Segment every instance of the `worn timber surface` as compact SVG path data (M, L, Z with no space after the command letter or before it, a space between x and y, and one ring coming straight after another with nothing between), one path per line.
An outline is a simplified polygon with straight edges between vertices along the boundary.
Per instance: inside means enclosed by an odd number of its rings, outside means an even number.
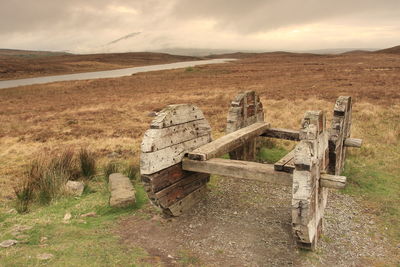
M217 157L227 153L243 145L248 141L258 136L271 126L269 123L262 122L258 122L246 127L226 135L213 141L194 150L188 154L188 158L196 160L205 160Z

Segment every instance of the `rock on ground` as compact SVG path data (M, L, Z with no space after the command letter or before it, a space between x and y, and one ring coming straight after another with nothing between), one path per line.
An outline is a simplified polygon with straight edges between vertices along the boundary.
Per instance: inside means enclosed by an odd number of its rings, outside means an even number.
M16 240L6 240L0 243L0 247L5 248L11 247L12 246L18 243L18 241Z
M66 188L67 192L73 195L77 196L81 196L83 194L84 188L84 184L83 182L75 181L68 181L66 184Z
M111 195L110 200L110 206L115 207L126 207L135 204L135 191L129 178L119 173L114 173L109 176L109 187Z
M42 260L48 260L54 257L54 255L49 253L42 253L44 254L39 254L37 255L37 259Z

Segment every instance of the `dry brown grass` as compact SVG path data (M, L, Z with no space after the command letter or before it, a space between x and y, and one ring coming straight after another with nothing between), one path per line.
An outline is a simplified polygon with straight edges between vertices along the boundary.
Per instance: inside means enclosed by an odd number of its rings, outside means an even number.
M277 127L298 128L305 110L320 109L327 111L328 119L331 114L335 99L340 95L351 95L354 99L354 119L353 136L366 139L364 154L370 145L376 147L381 142L387 145L397 146L399 141L398 121L400 93L398 86L400 82L400 56L390 55L374 55L318 56L303 55L267 54L240 60L234 63L196 67L194 71L186 73L184 69L143 73L121 78L66 82L30 86L0 91L0 168L0 185L2 189L0 193L3 198L12 194L12 186L19 177L21 167L32 159L32 155L40 151L56 151L68 146L75 148L84 146L95 152L99 158L104 158L112 152L117 152L123 159L138 160L138 149L143 134L152 119L148 114L153 111L158 111L168 104L181 103L194 103L202 109L212 126L215 136L221 135L224 130L227 110L230 102L238 92L246 90L256 90L260 95L264 104L267 120Z

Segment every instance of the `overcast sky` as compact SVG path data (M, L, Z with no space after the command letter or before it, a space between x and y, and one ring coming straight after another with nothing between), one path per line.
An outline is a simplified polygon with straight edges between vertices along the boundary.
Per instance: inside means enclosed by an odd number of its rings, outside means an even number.
M77 52L103 52L146 51L164 48L193 48L279 50L303 50L333 48L381 48L400 45L400 0L140 0L0 0L0 48L10 48L44 50L57 50Z

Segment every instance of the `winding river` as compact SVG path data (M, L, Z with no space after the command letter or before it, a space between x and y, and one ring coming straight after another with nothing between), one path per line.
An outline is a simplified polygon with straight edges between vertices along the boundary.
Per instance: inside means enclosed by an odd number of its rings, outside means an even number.
M153 71L166 70L190 67L201 65L212 64L225 63L236 59L210 59L212 60L207 60L189 61L155 65L144 66L102 71L80 73L72 74L49 76L29 78L10 80L0 81L0 89L10 88L29 85L50 83L53 82L80 80L96 79L105 78L113 78L117 77L128 76L136 73Z

